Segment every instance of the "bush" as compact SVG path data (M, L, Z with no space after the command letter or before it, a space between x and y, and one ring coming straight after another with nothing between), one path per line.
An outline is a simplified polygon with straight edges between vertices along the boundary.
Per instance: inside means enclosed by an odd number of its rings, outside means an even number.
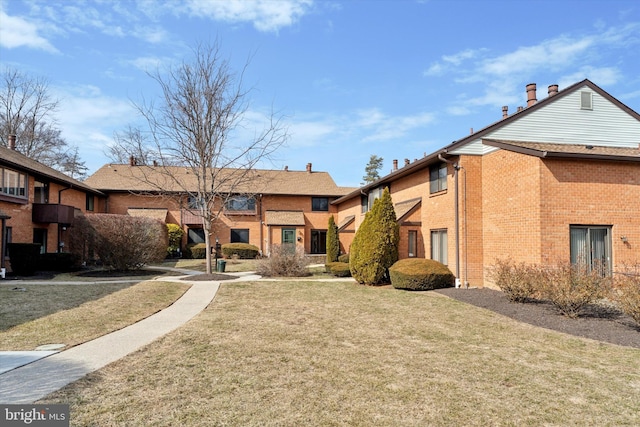
M170 223L166 224L169 244L167 250L169 256L174 256L179 253L180 248L184 231L178 224Z
M271 251L269 257L263 260L258 266L257 273L263 276L272 277L272 276L295 277L301 277L311 275L307 268L308 260L305 256L303 247L296 247L294 251L289 245L283 246L275 244L271 246Z
M37 261L40 255L41 245L36 243L7 243L12 271L15 275L28 276L35 274L36 270L40 269Z
M428 290L451 287L455 284L455 276L445 265L437 261L429 259L413 258L401 260L395 263L389 270L392 286L397 289L418 290Z
M640 265L634 269L617 274L614 280L615 289L612 293L614 299L619 305L621 310L628 315L640 326Z
M206 259L206 243L199 243L197 244L191 244L186 246L183 256L190 259Z
M350 259L349 254L343 254L338 257L338 262L347 263L348 265Z
M72 232L68 234L66 249L76 257L80 265L84 264L85 265L95 263L96 254L95 253L95 239L96 235L95 231L89 222L86 216L81 215L74 218L71 227Z
M168 244L167 229L163 222L148 218L109 214L92 214L86 216L95 236L95 252L105 267L121 271L134 269L138 269L147 264L161 262L165 257Z
M541 278L539 273L540 269L532 266L528 266L523 263L516 265L512 260L497 260L495 264L490 267L489 272L489 277L500 289L511 302L525 303L528 299L537 297L538 288Z
M334 262L326 264L326 268L327 272L332 274L337 277L350 277L351 275L350 271L349 264L344 262Z
M352 276L360 283L375 285L389 283L389 269L398 259L399 226L397 222L390 193L386 187L381 197L374 202L373 206L358 229L355 236L350 249L350 268Z
M62 272L66 272L78 270L80 266L79 258L77 255L67 252L61 253L46 253L40 255L39 270Z
M246 243L230 243L228 244L223 244L221 249L224 257L229 258L236 256L240 259L254 259L258 256L259 252L259 248L253 245Z
M582 265L566 264L559 264L553 268L540 270L541 284L541 296L551 302L562 314L572 318L577 318L582 308L607 294L609 279L601 275L597 268L589 271Z
M326 262L330 263L338 261L338 258L340 250L340 244L339 239L338 228L335 223L333 215L330 215L328 222L328 227L326 237Z

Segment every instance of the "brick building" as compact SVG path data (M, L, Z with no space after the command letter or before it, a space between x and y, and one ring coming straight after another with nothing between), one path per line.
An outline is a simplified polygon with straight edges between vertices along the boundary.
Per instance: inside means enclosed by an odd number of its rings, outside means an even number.
M307 254L326 254L326 232L330 215L337 215L337 207L330 203L354 189L338 187L328 173L313 171L310 162L305 171L281 170L255 170L247 182L234 185L233 192L223 205L213 208L220 211L219 219L212 225L212 240L217 239L220 243L239 242L249 243L258 247L263 254L268 254L272 244L293 243L302 247ZM148 216L179 225L185 230L183 245L204 242L204 231L201 218L194 207L193 194L185 193L184 188L196 190L195 176L186 168L170 168L170 180L162 172L163 167L136 165L135 160L126 165L106 164L84 182L107 195L107 209L109 213ZM158 190L157 183L167 179L162 191ZM234 169L227 169L224 173L233 174ZM180 185L175 185L175 179L181 181ZM226 195L223 184L221 191ZM226 175L218 175L223 180Z
M40 243L42 253L63 251L66 239L73 231L70 226L75 215L87 212L105 212L104 194L97 190L60 172L29 158L15 150L15 135L9 136L9 147L0 147L0 216L3 226L0 234L3 266L8 265L7 243Z
M342 247L348 249L356 229L384 187L389 187L401 227L400 258L421 257L436 259L448 265L463 285L492 286L487 277L487 268L498 259L510 258L517 262L545 264L561 261L583 262L608 274L625 264L640 263L640 115L587 79L558 92L558 85L549 85L547 98L536 100L536 84L527 85L527 106L510 115L507 107L503 107L501 120L414 162L407 160L399 169L396 161L390 174L335 201Z

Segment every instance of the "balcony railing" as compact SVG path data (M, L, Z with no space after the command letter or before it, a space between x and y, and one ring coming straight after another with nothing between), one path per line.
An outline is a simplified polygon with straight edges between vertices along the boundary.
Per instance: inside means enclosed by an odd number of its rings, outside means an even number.
M48 223L71 224L73 221L75 214L75 208L72 206L57 204L44 204L34 203L32 213L32 222L39 223Z

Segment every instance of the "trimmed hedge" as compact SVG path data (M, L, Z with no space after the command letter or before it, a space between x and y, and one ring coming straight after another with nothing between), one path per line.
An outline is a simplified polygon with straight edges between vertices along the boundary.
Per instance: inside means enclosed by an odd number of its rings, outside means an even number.
M187 245L183 254L184 258L195 259L206 259L206 243L199 243L197 244L193 244Z
M254 259L258 256L259 252L259 248L253 245L246 243L230 243L226 244L223 244L221 248L222 249L222 253L225 258L230 258L236 254L240 259Z
M40 269L38 265L38 261L40 254L41 245L34 243L7 243L11 265L11 270L15 275L26 276L35 275L36 270Z
M338 257L338 262L345 263L349 264L349 254L343 254Z
M428 259L411 258L401 260L395 263L389 270L392 286L397 289L418 290L429 290L450 287L454 286L455 280L454 274L442 263Z
M349 264L344 262L333 262L326 264L325 268L327 272L332 274L338 277L350 277L351 275Z
M78 270L80 266L80 259L78 255L67 252L61 253L46 253L40 255L40 261L37 270L61 272L69 272Z

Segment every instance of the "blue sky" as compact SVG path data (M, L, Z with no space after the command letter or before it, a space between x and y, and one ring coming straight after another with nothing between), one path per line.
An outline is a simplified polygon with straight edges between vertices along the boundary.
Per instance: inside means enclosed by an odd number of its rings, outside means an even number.
M640 2L633 0L473 1L453 0L393 1L269 0L161 0L40 1L0 0L0 63L48 80L52 93L61 101L57 119L65 141L78 147L90 173L109 161L103 147L113 142L113 134L136 120L132 103L157 96L157 87L145 73L186 59L197 42L218 40L223 54L238 72L250 59L244 82L252 88L247 123L261 125L272 108L284 116L290 137L275 159L262 167L302 170L312 161L314 170L329 171L338 185L359 186L371 153L384 158L383 176L391 170L393 158L414 160L501 118L501 107L508 104L510 113L526 103L525 84L538 84L538 99L545 98L549 84L559 84L561 89L587 77L634 110L640 111Z

